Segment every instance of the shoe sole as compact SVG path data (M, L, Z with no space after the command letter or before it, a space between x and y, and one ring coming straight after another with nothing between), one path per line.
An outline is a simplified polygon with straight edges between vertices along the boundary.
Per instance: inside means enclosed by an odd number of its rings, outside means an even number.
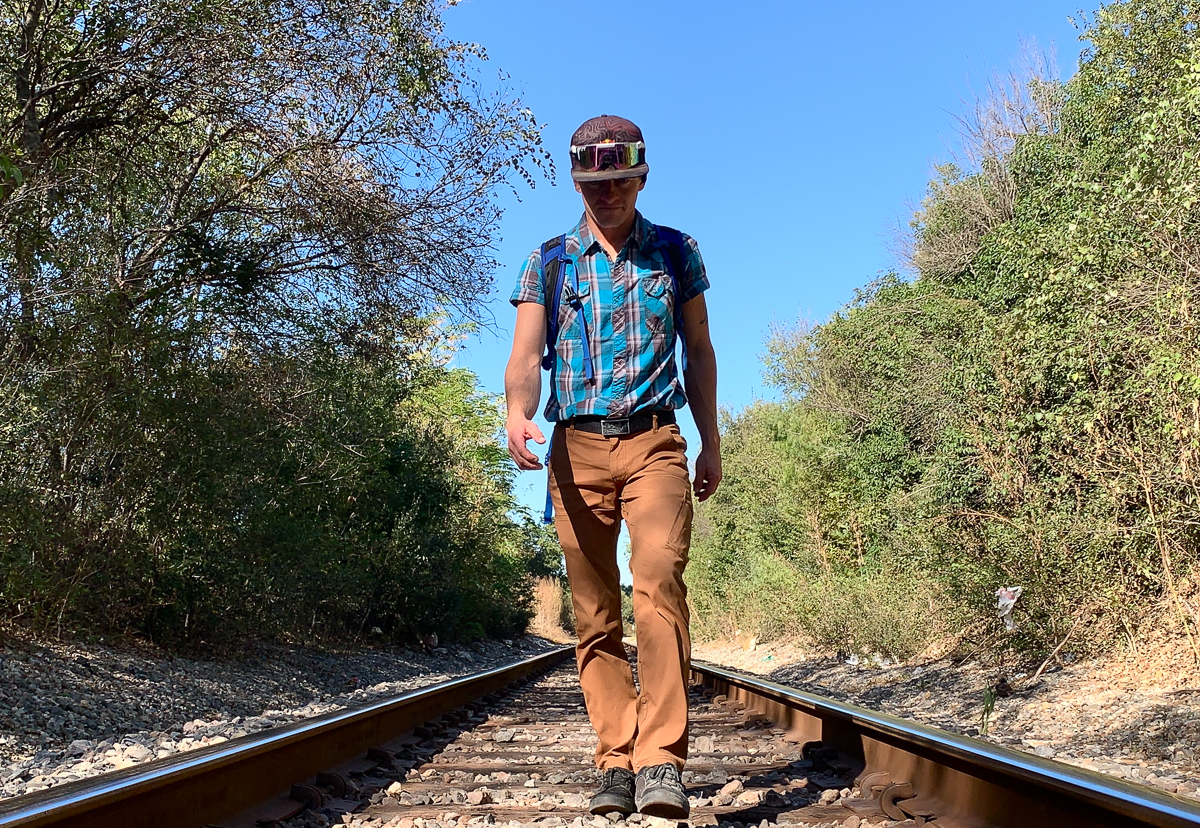
M659 801L657 802L646 802L638 807L638 812L646 816L675 820L683 820L689 818L690 806L680 806L677 802Z
M615 812L625 816L632 814L636 809L632 801L622 801L614 797L606 800L592 803L589 807L590 814L601 816L606 814Z

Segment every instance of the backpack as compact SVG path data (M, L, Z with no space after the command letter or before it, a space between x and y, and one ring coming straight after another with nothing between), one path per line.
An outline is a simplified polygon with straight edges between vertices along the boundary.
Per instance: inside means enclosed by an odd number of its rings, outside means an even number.
M579 294L578 274L574 260L565 254L566 234L547 241L541 246L542 280L543 292L547 299L547 350L542 361L543 369L553 371L556 354L555 346L559 331L559 316L568 266L574 271L574 281L567 299L579 314L582 336L582 351L585 382L591 383L596 380L586 319L582 312L582 300ZM686 370L687 364L686 340L679 336L682 329L682 307L679 278L685 268L683 233L672 228L656 225L659 246L663 251L666 269L675 297L673 334L682 345L682 368Z
M541 275L543 292L547 300L547 350L542 361L542 369L554 371L556 356L555 346L559 331L559 312L563 296L568 266L574 271L574 280L567 300L577 311L580 321L585 382L595 382L595 372L590 346L590 340L579 291L578 272L574 261L565 252L566 234L547 240L541 247ZM682 329L682 305L679 278L685 268L683 233L672 228L656 225L659 246L663 253L664 262L675 298L673 317L674 321L673 334L682 347L682 368L686 371L687 363L686 339L680 336ZM553 506L548 482L543 521L548 524L553 521ZM545 462L548 471L551 453L548 447ZM552 374L550 391L554 392Z

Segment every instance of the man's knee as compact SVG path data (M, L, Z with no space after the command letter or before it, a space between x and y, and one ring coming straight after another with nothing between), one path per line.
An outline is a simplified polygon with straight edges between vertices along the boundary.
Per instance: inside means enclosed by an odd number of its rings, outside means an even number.
M651 617L665 608L677 611L679 607L686 605L686 587L683 577L684 560L660 561L639 567L634 573L633 597L635 621L647 616Z
M572 605L574 610L576 631L581 643L589 639L615 636L619 637L622 630L620 596L608 594L596 596L593 600L581 600L577 591L572 589Z

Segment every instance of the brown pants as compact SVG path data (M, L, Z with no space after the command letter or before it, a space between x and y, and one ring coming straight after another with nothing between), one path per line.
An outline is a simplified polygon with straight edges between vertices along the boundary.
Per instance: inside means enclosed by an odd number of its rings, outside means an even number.
M589 717L599 739L595 760L601 769L621 767L635 770L668 762L682 769L686 759L688 731L687 682L690 660L689 616L683 574L688 558L693 510L684 441L677 426L669 425L627 436L607 437L560 426L554 430L550 464L550 479L557 531L565 556L578 632L577 665ZM634 614L637 628L639 695L622 645L621 596L616 554L621 518L627 522L630 534Z

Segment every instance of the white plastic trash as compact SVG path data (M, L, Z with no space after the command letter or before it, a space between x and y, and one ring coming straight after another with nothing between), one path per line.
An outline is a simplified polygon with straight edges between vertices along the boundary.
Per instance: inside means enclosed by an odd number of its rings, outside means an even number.
M998 618L1004 622L1006 630L1011 632L1016 629L1016 623L1012 617L1012 611L1016 602L1022 594L1022 586L1009 586L998 589L996 593Z

